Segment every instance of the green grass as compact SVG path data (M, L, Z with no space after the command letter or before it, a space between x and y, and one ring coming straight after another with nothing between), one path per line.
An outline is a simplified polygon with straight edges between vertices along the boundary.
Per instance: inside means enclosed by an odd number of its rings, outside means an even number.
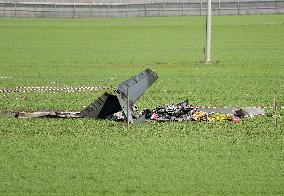
M62 86L97 85L111 87L148 67L153 69L159 74L159 79L137 103L141 109L189 99L192 104L200 105L251 106L271 106L274 92L280 105L284 107L284 16L253 16L213 17L212 65L203 65L203 48L205 44L204 17L181 17L83 20L75 19L22 19L0 18L0 76L7 76L13 78L0 79L0 88L12 88L25 85L30 86L57 85ZM151 123L132 126L128 130L124 124L108 121L88 119L69 120L57 119L34 119L28 120L16 119L0 113L0 194L38 194L49 193L72 194L169 194L173 195L204 194L244 194L248 195L267 194L284 194L284 143L283 122L281 118L277 129L274 125L274 119L267 117L260 117L245 120L241 123ZM40 109L50 109L58 111L79 111L104 91L81 93L24 93L0 94L0 110L4 112L29 111ZM112 77L116 79L105 82L99 82Z

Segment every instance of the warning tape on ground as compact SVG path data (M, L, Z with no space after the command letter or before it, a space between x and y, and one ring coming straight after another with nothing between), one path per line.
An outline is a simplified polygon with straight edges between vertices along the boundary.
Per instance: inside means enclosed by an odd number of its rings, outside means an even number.
M42 93L54 93L63 92L70 93L81 92L94 91L107 89L110 87L100 86L85 86L73 87L67 86L63 87L45 86L20 86L13 89L0 89L0 93L29 93L33 92ZM210 109L219 108L231 108L233 107L221 106L190 106L193 108L206 108ZM249 108L273 109L274 109L274 107L270 106L253 106ZM284 109L284 106L278 106L275 108L279 109Z
M95 91L105 89L107 89L107 87L99 86L87 86L71 87L65 86L67 87L62 87L44 86L20 86L13 89L0 89L0 93L22 93L37 92L42 93L46 92L50 93L65 92L71 93L78 92Z

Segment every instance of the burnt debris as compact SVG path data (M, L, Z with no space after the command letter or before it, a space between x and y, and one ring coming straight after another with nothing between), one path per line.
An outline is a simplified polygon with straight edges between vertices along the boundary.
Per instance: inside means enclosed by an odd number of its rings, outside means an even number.
M260 108L206 108L190 105L187 100L177 104L171 104L166 106L162 106L152 109L146 109L141 112L140 113L135 105L135 103L145 92L158 78L157 74L149 69L147 69L139 74L138 74L123 82L111 93L106 92L85 108L80 112L56 112L45 110L30 113L24 112L20 112L16 114L16 118L39 118L43 117L56 118L82 118L86 117L89 118L108 119L118 121L125 121L131 123L139 123L147 121L156 121L160 122L173 121L195 121L199 122L204 121L228 121L239 122L242 117L253 117L256 115L264 115L265 113L264 109Z

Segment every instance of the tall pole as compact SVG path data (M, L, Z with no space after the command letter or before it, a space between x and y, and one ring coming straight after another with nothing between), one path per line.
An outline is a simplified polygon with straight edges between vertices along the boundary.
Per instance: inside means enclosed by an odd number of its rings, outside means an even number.
M205 58L205 62L206 64L210 64L211 62L211 0L207 0L207 7L206 24L206 41Z
M126 113L127 117L127 130L129 128L130 120L130 113L129 109L130 105L128 104L130 104L129 99L129 88L127 88L127 115Z

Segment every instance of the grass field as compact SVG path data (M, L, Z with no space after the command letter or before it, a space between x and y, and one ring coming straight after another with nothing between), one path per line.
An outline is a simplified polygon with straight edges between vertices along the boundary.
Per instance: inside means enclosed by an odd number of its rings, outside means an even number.
M74 93L0 93L0 190L0 194L42 194L47 193L72 194L145 194L154 195L159 194L182 195L195 194L199 195L216 194L233 195L284 194L284 121L280 119L279 127L275 127L273 118L261 117L246 120L240 123L149 123L132 126L128 130L124 124L108 121L88 119L69 120L57 119L35 119L25 120L12 118L6 113L20 111L33 111L39 109L50 109L58 111L79 111L104 92L100 90L96 92ZM189 99L190 103L198 105L253 106L271 106L274 92L280 106L284 106L284 15L277 16L251 16L213 17L213 26L212 65L203 65L203 48L205 44L204 17L181 17L83 20L75 19L22 19L0 18L0 77L12 77L0 79L0 89L21 86L64 86L94 85L111 87L148 67L158 73L159 79L137 103L141 109ZM103 81L109 78L114 80Z

